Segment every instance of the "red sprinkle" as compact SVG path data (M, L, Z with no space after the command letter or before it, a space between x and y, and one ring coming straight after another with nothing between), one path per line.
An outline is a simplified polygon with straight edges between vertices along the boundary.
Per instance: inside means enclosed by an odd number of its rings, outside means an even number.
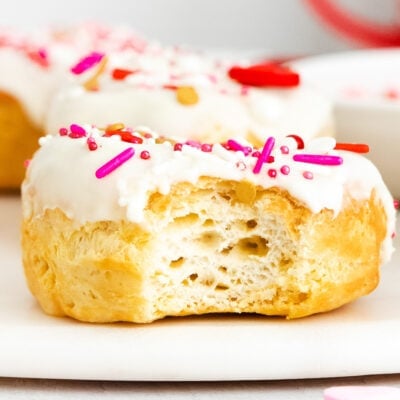
M138 71L119 68L115 68L112 72L112 78L115 80L123 80L128 76Z
M271 168L272 169L268 169L268 176L272 178L276 178L277 174L277 171L276 170Z
M206 152L211 152L213 148L212 144L209 144L205 143L201 145L201 151Z
M150 158L151 157L149 151L144 150L144 152L143 150L140 154L140 158L146 160Z
M368 153L369 151L369 147L367 144L363 144L343 143L336 143L335 148L337 150L343 150L350 151L358 153Z
M165 84L167 85L163 85L163 88L169 90L177 90L178 88L178 86L170 84Z
M97 143L96 143L94 138L90 137L87 140L87 144L90 151L95 151L98 147Z
M68 129L64 127L59 129L59 134L60 136L64 136L68 135Z
M396 209L400 209L400 200L398 199L394 199L393 204L394 204L394 208Z
M271 62L268 62L263 64L258 64L247 67L234 66L227 72L230 78L244 85L260 87L292 87L300 85L300 75L284 65Z
M304 149L304 142L302 138L300 136L296 135L292 134L294 135L288 135L286 136L292 138L296 141L297 145L297 149Z
M174 151L182 151L183 145L182 143L175 143L174 146Z
M31 160L32 159L26 159L23 163L24 168L28 168L30 164Z

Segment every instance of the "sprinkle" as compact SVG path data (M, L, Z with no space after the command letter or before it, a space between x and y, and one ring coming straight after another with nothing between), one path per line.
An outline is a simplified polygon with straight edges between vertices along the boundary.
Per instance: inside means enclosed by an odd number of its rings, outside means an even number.
M395 100L400 99L400 91L394 88L392 89L388 89L388 90L384 92L384 97L388 98L386 99Z
M128 76L137 72L139 71L137 71L119 68L115 68L112 72L112 78L115 80L123 80Z
M276 178L277 174L277 171L276 170L271 168L272 169L268 169L268 173L267 171L269 177L274 178Z
M272 62L265 62L267 63L253 65L246 67L234 66L228 70L228 74L230 78L244 85L260 87L292 87L300 85L300 75L284 65Z
M293 160L299 162L309 163L313 164L326 165L335 166L343 164L343 160L340 156L326 155L304 154L297 154L293 156Z
M162 86L162 87L167 90L174 90L174 91L178 89L178 86L177 85L167 84L165 85Z
M69 137L74 138L80 138L86 136L86 131L82 126L75 124L71 124L70 127L70 132Z
M140 158L146 160L150 158L151 157L149 151L144 150L144 152L143 150L140 154Z
M253 157L258 157L256 158L260 157L261 153L261 152L257 150L255 151L250 155Z
M75 65L71 68L71 72L77 75L79 75L98 64L103 58L104 54L96 52L93 52L83 58Z
M183 105L193 105L199 102L199 97L197 92L194 87L188 86L180 86L176 91L176 97L178 102Z
M181 143L175 143L174 146L174 151L182 151L183 144Z
M104 73L108 60L108 58L107 57L103 57L100 62L99 66L97 70L92 77L87 80L83 85L87 91L88 90L93 91L98 90L99 86L99 80L100 76Z
M304 149L304 142L302 138L300 136L296 135L292 134L294 135L287 135L286 137L292 138L296 141L297 145L297 149Z
M107 134L108 133L123 130L125 127L126 126L122 123L114 123L109 125L108 125L105 130Z
M59 129L59 134L60 136L64 136L68 135L68 129L64 127Z
M141 137L133 135L131 132L127 131L121 131L117 134L121 137L121 140L127 142L136 144L140 144L143 143L143 139Z
M343 150L350 151L358 153L368 153L369 151L369 146L366 144L362 144L344 143L336 143L336 144L334 148L336 150Z
M131 158L132 158L135 153L135 152L134 148L130 147L129 147L110 160L102 166L96 170L95 175L98 179L104 178L104 177L108 175L112 172Z
M87 144L90 151L95 151L98 147L98 146L94 138L93 137L89 137L87 140Z
M199 141L193 140L187 140L185 143L185 144L190 146L196 148L200 149L201 147L201 143Z
M32 159L26 159L23 163L24 168L28 168L30 164L31 160Z
M287 165L283 165L280 169L281 173L284 175L288 175L290 172L290 167Z
M248 146L244 146L232 139L229 139L226 144L227 144L228 151L229 150L238 151L242 151L246 156L248 155L252 152L252 148Z
M280 147L280 150L282 154L289 154L289 147L284 145Z
M393 240L396 236L396 232L392 232L391 237Z
M27 51L27 54L30 59L42 67L46 68L50 65L47 52L45 49L39 49L35 51Z
M260 171L264 162L268 160L273 148L275 143L275 139L273 137L269 137L266 141L263 148L260 156L259 156L257 161L253 169L253 173L258 174Z
M395 199L393 200L394 208L396 209L400 209L400 201L399 199Z
M206 152L211 152L213 148L212 144L209 144L205 143L201 145L201 151Z
M313 173L310 171L304 171L303 173L303 177L306 179L311 180L313 179Z

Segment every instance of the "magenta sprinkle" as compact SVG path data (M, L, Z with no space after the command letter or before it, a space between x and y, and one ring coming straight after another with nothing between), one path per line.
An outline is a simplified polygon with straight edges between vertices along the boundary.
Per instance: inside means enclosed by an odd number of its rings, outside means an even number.
M71 68L71 72L77 75L79 75L91 68L97 64L103 59L104 55L104 54L96 52L93 52L83 58L75 65Z
M276 178L277 174L277 171L274 169L268 169L268 176L272 178Z
M229 150L238 151L242 151L246 156L248 155L252 152L252 148L248 146L244 146L232 139L229 139L226 144L227 144L228 151Z
M264 145L260 156L259 156L257 161L253 169L253 173L258 174L260 171L262 167L263 163L270 159L269 158L269 157L273 149L275 142L275 141L274 137L269 137L266 141Z
M283 165L280 169L281 173L284 175L288 175L290 172L290 167L287 165Z
M104 178L104 177L108 175L112 172L131 158L132 158L135 153L134 147L133 149L131 146L113 158L96 170L95 175L98 179Z
M59 130L59 134L60 136L64 136L68 135L68 129L63 127L64 128L60 128Z
M196 148L200 149L201 147L201 143L199 141L193 140L187 140L185 143L185 144L190 146Z
M304 154L297 154L292 157L294 161L307 163L323 165L335 166L343 164L343 160L340 156L326 155Z
M77 138L86 136L86 131L82 126L75 124L71 124L70 127L70 134L69 136L73 138Z
M304 171L303 173L303 177L306 179L311 180L313 179L313 173L310 171Z

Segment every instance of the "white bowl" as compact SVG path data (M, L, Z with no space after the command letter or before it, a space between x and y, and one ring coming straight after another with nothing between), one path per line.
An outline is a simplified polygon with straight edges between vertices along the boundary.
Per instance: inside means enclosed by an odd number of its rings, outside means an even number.
M306 59L293 63L293 67L300 72L303 80L317 86L334 100L334 115L338 141L366 143L370 145L370 152L366 156L372 160L380 170L387 185L395 197L400 197L400 49L398 50L365 50L314 57Z

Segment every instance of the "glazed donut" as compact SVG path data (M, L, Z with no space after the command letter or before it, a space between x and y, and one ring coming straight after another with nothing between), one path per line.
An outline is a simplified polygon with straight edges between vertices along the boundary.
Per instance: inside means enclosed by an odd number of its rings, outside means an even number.
M89 51L136 52L141 51L145 46L145 42L131 30L124 28L112 29L96 24L89 24L85 23L62 30L53 28L27 33L17 32L13 30L4 28L0 29L0 189L15 189L20 187L24 174L23 163L38 146L38 139L45 131L45 123L48 108L57 89L64 85L69 77L69 68L76 58L84 55Z
M169 316L215 313L254 313L297 318L334 309L372 291L378 283L380 266L390 259L395 221L393 201L379 173L372 163L356 152L365 152L367 146L336 143L332 137L317 138L307 141L298 136L269 137L261 148L254 148L248 142L234 140L213 144L179 138L168 139L148 130L135 131L118 123L104 129L73 124L60 130L59 135L45 136L40 141L40 147L28 165L22 189L23 222L22 227L23 264L29 288L47 314L92 322L127 321L145 323Z

